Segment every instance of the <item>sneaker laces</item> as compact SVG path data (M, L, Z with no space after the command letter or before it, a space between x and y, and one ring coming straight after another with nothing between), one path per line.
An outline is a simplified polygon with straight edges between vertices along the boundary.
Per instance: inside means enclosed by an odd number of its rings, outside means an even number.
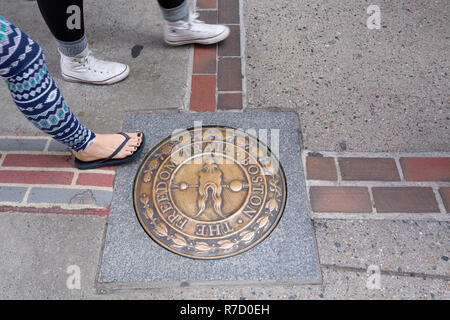
M93 54L93 51L89 49L88 48L87 54L79 58L77 58L78 62L80 63L82 67L87 67L88 69L93 71L95 72L102 69L98 66L100 62L101 64L101 60L97 59ZM103 71L99 71L101 73L103 73Z

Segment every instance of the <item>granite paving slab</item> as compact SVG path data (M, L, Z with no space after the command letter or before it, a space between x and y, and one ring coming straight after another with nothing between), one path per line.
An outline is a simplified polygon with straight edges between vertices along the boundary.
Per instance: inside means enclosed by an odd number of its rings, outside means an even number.
M136 162L118 168L110 214L104 241L104 247L99 268L97 283L100 290L127 288L167 287L173 286L257 284L304 283L314 284L322 282L315 237L310 218L310 209L307 197L301 159L301 145L297 115L293 112L270 112L252 111L241 113L175 113L130 114L126 118L124 126L128 131L142 130L148 139L144 152ZM141 226L134 211L132 197L134 178L140 164L147 153L162 140L168 137L176 130L198 126L200 121L202 125L221 125L245 130L252 129L267 129L268 135L267 145L274 151L275 145L271 146L271 132L275 138L279 134L279 158L286 175L288 193L284 212L278 225L266 239L250 250L232 257L216 260L199 260L179 256L161 247L150 238Z

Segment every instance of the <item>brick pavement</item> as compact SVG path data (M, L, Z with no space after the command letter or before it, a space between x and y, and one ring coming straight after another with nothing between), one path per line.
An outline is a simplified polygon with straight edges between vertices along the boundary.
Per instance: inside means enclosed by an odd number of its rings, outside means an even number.
M362 217L417 217L417 213L427 218L431 215L446 220L450 209L450 154L387 154L369 153L359 154L303 151L303 161L313 216L333 218L352 217L356 214ZM55 212L107 215L112 197L115 174L115 168L104 168L82 172L73 167L70 152L47 137L3 136L0 141L0 211ZM199 19L212 23L223 23L231 28L230 38L217 45L204 46L194 45L193 50L189 111L202 112L227 111L242 111L246 103L245 72L245 38L240 0L197 0Z

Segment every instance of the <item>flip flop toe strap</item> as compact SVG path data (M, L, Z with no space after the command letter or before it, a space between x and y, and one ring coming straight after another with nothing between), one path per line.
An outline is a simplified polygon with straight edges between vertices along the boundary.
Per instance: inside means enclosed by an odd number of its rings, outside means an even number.
M120 152L130 139L130 138L126 133L122 132L118 132L117 134L120 134L125 137L125 139L122 143L109 157L101 161L104 162L105 162L110 160Z

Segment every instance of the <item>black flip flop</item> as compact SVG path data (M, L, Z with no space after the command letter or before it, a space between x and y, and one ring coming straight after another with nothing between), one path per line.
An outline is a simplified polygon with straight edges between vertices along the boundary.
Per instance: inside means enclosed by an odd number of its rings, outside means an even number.
M107 158L99 160L91 161L87 162L79 160L75 158L75 165L78 169L82 170L93 169L106 166L110 166L123 164L132 161L137 158L144 148L145 142L145 137L143 132L142 134L142 140L140 145L136 151L132 155L122 159L113 159L113 157L117 155L122 149L130 139L130 138L127 134L122 132L118 132L117 134L120 134L126 138L119 147Z

